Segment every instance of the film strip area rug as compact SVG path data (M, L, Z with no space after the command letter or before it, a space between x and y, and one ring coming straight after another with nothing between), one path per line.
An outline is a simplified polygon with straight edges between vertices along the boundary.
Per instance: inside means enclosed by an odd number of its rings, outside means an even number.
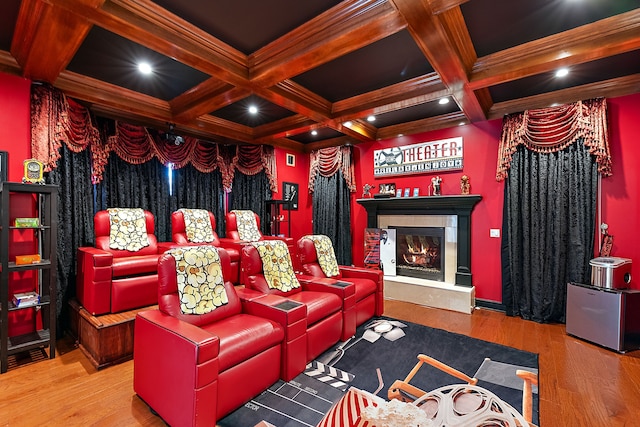
M336 402L342 397L354 376L348 373L323 364L314 360L309 364L304 372L289 382L279 381L264 392L218 422L219 427L253 427L261 421L266 421L278 427L315 427L332 406Z
M358 327L353 338L338 344L307 365L305 371L289 382L280 381L217 423L221 427L254 427L263 420L276 427L316 427L333 405L345 395L351 387L387 399L390 387L398 380L405 379L411 371L411 385L426 392L461 382L446 371L424 364L417 372L418 355L424 354L466 375L475 377L482 388L489 391L518 411L522 411L523 393L523 380L516 375L517 370L523 369L534 373L538 373L538 354L531 353L449 332L393 319L379 318ZM534 388L531 407L533 424L539 425L538 412L538 390Z

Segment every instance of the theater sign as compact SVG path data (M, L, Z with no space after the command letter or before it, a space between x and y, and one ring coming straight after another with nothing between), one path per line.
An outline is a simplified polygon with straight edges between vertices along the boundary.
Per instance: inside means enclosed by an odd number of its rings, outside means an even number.
M374 151L374 177L383 177L387 176L459 170L463 168L463 137L456 137L437 141L425 142L411 145L388 148Z

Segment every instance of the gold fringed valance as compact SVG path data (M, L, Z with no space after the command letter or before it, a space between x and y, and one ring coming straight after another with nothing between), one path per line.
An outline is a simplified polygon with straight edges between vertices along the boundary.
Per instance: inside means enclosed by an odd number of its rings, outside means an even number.
M164 165L172 164L173 169L179 169L190 163L197 171L208 173L220 169L225 190L230 191L236 169L247 175L255 175L264 169L270 182L271 190L277 192L277 177L274 148L260 145L240 145L228 147L186 136L183 143L177 145L167 143L159 132L144 127L116 121L112 136L102 137L88 109L49 86L32 86L32 123L31 142L32 156L44 164L47 171L54 169L60 156L59 151L63 143L73 152L79 152L90 148L92 156L93 183L100 183L110 153L113 152L128 163L141 164L156 158Z
M609 149L606 104L606 99L598 98L555 107L527 111L520 113L509 115L504 118L498 156L496 179L500 182L507 177L512 157L519 145L523 145L528 149L536 152L551 153L563 150L581 137L585 145L589 147L590 153L595 156L599 171L602 176L611 176L611 159Z
M349 189L351 193L356 191L354 167L351 161L352 154L350 146L343 146L339 147L330 147L312 151L310 157L309 192L313 193L315 185L315 180L318 173L325 177L330 177L340 170L342 173Z

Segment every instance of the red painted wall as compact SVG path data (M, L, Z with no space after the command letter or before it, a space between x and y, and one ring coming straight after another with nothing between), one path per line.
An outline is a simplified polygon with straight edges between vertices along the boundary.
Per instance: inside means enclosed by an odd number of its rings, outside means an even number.
M352 212L353 219L354 263L362 265L364 243L363 238L363 230L366 226L366 210L354 200L362 196L362 188L365 183L374 185L373 193L377 192L380 183L395 183L397 188L410 188L411 195L414 187L419 187L420 195L427 195L432 177L438 175L442 178L441 189L443 195L460 195L460 179L463 174L470 178L471 194L480 194L483 198L475 207L472 214L472 258L471 262L473 277L477 297L494 301L501 301L500 250L501 239L489 237L489 228L501 228L503 184L495 181L496 158L501 127L501 120L487 122L436 131L357 145L355 149L356 178L358 190L354 197ZM460 171L456 171L381 178L373 178L373 154L374 150L396 146L402 146L460 136L464 139L464 168Z
M614 236L612 256L632 259L632 288L640 290L640 214L639 210L640 182L640 93L608 100L609 115L610 147L613 165L613 176L602 179L602 215L601 220L609 225L609 233Z
M21 181L23 174L23 161L31 157L30 140L30 81L16 76L0 74L0 150L9 152L8 171L8 180L14 182ZM9 312L9 335L13 336L28 333L34 330L39 319L31 309ZM12 232L9 256L11 260L15 254L36 253L36 248L31 231ZM15 217L34 217L34 199L28 195L17 195L12 197L10 217L11 223ZM14 293L33 290L34 274L30 272L11 273L10 298Z
M352 232L354 244L353 257L355 265L363 265L363 231L366 226L366 211L355 201L362 196L362 186L366 183L377 185L381 183L395 182L398 188L419 187L422 194L426 194L432 174L380 179L373 179L373 151L377 149L459 136L463 136L465 145L464 169L460 171L441 173L443 194L459 194L459 178L464 173L470 177L471 193L481 195L483 199L474 209L472 217L472 272L477 298L501 302L500 239L489 237L489 228L501 228L502 212L503 184L495 181L496 158L501 125L501 120L486 122L387 140L360 144L354 147L354 155L357 190L352 197ZM608 224L610 233L614 235L613 255L634 259L632 288L640 289L640 217L638 210L640 147L640 131L637 124L640 119L640 93L608 100L610 140L613 163L613 176L602 180L602 220ZM29 81L21 78L0 73L0 150L9 151L9 175L11 181L20 181L22 174L22 161L30 156ZM299 211L292 211L291 220L292 236L296 239L312 231L312 200L307 188L308 182L309 158L307 154L283 149L275 149L278 174L278 191L273 198L281 199L282 181L299 183ZM286 166L286 153L295 154L295 166Z
M308 190L309 164L309 156L308 154L277 148L275 150L277 168L278 188L278 192L273 194L273 199L282 199L283 182L297 183L299 187L298 194L298 210L292 210L290 219L291 223L291 235L296 241L304 235L312 233L312 200ZM286 154L295 156L295 166L290 166L286 164Z
M30 157L30 81L19 77L0 73L0 151L7 151L9 155L9 181L20 181L23 175L22 162Z
M355 265L362 265L364 244L363 231L366 226L366 211L356 201L362 194L362 188L365 183L375 185L373 193L377 192L378 184L395 182L397 188L420 187L420 194L426 195L432 178L436 174L423 174L377 179L373 177L373 152L377 149L406 145L460 136L464 137L464 169L460 171L439 173L442 179L442 194L460 194L459 181L463 173L470 177L471 193L482 195L482 200L476 206L472 214L472 272L477 298L497 302L502 302L500 252L501 238L489 238L489 229L494 228L501 229L504 184L495 181L498 145L501 127L501 119L487 122L368 143L359 144L355 148L356 179L358 191L352 197L352 231L354 243L353 256ZM610 146L613 164L613 176L602 180L602 220L609 225L609 232L615 236L612 256L631 258L634 262L632 269L632 288L640 289L640 216L638 211L640 148L640 128L636 125L640 119L640 94L608 100L609 116Z

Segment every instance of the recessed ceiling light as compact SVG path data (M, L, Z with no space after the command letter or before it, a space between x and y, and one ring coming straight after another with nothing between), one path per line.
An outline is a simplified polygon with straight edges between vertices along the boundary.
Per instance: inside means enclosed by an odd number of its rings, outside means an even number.
M372 122L376 120L376 117L373 115L371 115L367 117L367 121L370 122Z
M405 135L401 133L400 133L396 135L398 136L396 137L402 137Z
M347 121L343 123L343 126L348 127L349 127L353 124L352 123L351 121Z
M569 71L569 69L567 68L560 68L562 69L558 69L555 74L556 77L564 77L568 75Z
M311 133L311 135L316 136L317 136L318 133L317 130L312 130Z
M251 105L250 107L249 105L248 112L251 114L256 114L258 113L258 109L255 105Z
M465 122L461 122L457 125L461 126L465 125Z
M439 100L439 104L442 105L449 103L449 98L442 98Z
M143 74L148 75L152 73L154 71L153 70L150 64L146 62L142 62L138 64L138 70Z

